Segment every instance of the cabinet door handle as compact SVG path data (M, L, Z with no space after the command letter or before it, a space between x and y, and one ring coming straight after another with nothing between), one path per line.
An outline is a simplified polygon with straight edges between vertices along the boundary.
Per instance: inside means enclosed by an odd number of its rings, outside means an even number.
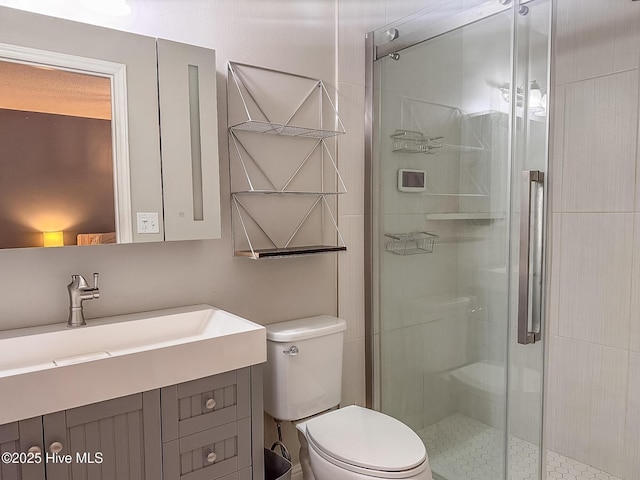
M41 454L42 452L41 448L39 446L35 445L31 447L30 447L27 452L33 454Z
M63 450L64 447L62 443L57 441L50 444L49 449L50 453L58 454L59 453Z
M208 410L210 410L214 409L217 403L215 399L213 398L211 398L206 401L205 405Z
M208 463L213 463L216 461L217 455L213 452L212 452L208 454L206 458Z

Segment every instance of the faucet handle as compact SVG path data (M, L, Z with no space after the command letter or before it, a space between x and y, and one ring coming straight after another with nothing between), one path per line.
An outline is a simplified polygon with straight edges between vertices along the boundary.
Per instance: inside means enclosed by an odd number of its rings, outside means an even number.
M93 283L94 283L93 287L96 291L97 290L99 289L98 285L98 281L99 273L95 272L93 274Z

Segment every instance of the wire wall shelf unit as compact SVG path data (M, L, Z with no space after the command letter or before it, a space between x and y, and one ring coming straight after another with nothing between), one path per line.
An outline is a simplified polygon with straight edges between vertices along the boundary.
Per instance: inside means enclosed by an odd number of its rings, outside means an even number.
M232 221L234 255L252 259L279 258L342 251L347 250L337 224L337 197L347 191L338 169L335 158L337 136L346 132L322 80L251 65L229 62L227 84Z

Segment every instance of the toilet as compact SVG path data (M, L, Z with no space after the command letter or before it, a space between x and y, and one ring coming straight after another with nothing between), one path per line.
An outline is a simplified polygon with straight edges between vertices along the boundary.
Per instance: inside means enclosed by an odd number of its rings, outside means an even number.
M274 419L296 423L300 444L300 461L303 471L304 480L348 480L389 479L432 480L427 454L423 443L415 432L398 420L379 412L354 405L336 409L341 402L343 339L346 323L339 318L323 315L267 325L267 364L265 370L264 409Z

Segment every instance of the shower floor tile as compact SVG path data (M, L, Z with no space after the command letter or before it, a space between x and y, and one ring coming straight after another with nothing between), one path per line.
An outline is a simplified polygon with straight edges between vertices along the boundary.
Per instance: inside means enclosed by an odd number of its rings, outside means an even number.
M502 431L460 414L456 414L417 432L424 442L428 453L434 479L449 480L494 480L502 478L503 466L502 462L503 436ZM622 480L617 477L554 452L547 451L547 471L546 480ZM510 439L511 480L535 480L537 468L538 447L512 435Z

